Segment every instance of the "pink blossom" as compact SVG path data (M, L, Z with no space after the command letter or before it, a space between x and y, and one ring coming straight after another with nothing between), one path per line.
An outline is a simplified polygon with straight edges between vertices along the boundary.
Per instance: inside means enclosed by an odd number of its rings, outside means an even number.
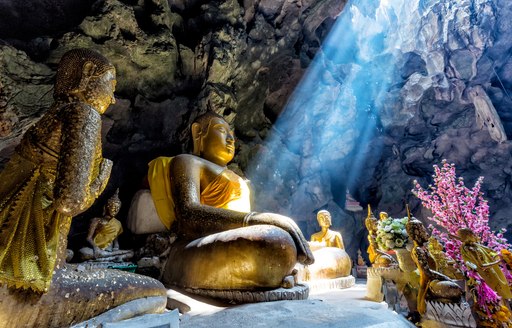
M504 229L496 233L489 228L489 208L481 190L484 177L479 177L471 190L465 186L463 178L456 178L455 165L443 160L441 167L434 165L433 183L425 191L416 180L412 191L421 201L423 206L432 212L432 216L427 218L445 231L440 230L431 224L432 234L443 242L446 254L455 261L455 266L466 274L466 278L472 282L479 306L488 312L488 304L500 302L500 298L495 291L490 288L476 271L466 267L460 252L461 241L449 235L457 235L457 231L462 228L469 228L478 236L483 244L498 253L504 248L508 250L511 246L503 237ZM512 276L503 266L502 268L507 278L512 283Z

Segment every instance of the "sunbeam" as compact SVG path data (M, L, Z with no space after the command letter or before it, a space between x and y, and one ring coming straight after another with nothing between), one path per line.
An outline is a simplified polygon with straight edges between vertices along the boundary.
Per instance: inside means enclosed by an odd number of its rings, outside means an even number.
M313 212L328 205L315 200L315 193L322 193L321 188L331 189L337 204L342 208L346 189L353 191L362 175L372 175L371 169L380 157L379 138L375 138L382 131L379 114L383 109L383 100L390 104L389 97L396 97L397 93L389 93L393 86L401 81L395 65L396 58L414 43L414 31L407 30L410 20L416 17L417 1L393 0L380 1L364 0L350 1L336 21L301 81L290 98L284 110L274 125L272 134L268 137L263 148L247 172L257 193L267 195L263 204L255 198L257 208L264 210L274 210L277 203L300 221L309 220ZM290 199L281 199L284 188L293 195ZM294 174L298 174L300 181L298 185L289 177ZM315 180L314 175L321 177Z

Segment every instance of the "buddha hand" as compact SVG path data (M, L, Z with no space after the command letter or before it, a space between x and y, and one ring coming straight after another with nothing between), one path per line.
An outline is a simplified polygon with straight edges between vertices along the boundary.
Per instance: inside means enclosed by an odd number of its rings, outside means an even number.
M99 174L91 184L90 189L90 193L94 201L102 193L106 186L110 176L113 164L111 160L103 158L101 162L99 170Z
M312 264L314 262L314 258L309 246L300 229L291 218L281 215L273 213L249 213L244 219L244 226L248 226L264 224L276 226L288 232L294 241L297 249L297 259L299 263L306 265Z

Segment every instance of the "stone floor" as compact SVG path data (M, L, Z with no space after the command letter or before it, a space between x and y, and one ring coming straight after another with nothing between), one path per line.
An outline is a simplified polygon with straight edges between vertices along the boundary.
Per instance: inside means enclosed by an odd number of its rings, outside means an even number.
M366 289L364 280L357 280L355 286L348 289L342 289L327 291L311 292L308 300L300 301L284 301L238 305L230 305L212 302L201 298L193 298L173 290L169 290L168 295L171 302L183 307L189 307L190 311L180 316L180 328L251 327L330 328L347 327L369 327L377 328L391 327L389 328L415 327L401 316L388 309L386 303L378 303L365 300Z

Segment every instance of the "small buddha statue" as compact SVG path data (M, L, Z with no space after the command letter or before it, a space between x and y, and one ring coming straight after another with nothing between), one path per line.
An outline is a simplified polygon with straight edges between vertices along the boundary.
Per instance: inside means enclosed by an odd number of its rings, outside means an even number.
M273 289L282 286L288 286L296 262L307 264L313 263L314 259L308 244L298 227L292 219L278 214L250 212L249 190L246 181L225 166L233 159L235 150L233 131L223 117L212 112L207 112L196 119L191 128L193 144L193 154L182 154L172 158L160 157L149 163L148 180L152 196L159 218L164 226L176 234L178 239L171 245L168 263L162 278L166 283L186 288L191 292L237 290Z
M434 300L446 303L452 303L450 302L461 303L462 289L453 281L448 277L430 268L435 267L435 263L434 259L430 254L426 245L429 239L428 233L422 222L416 219L410 219L406 225L406 229L409 236L413 241L414 245L411 254L413 260L418 268L420 277L419 286L417 296L417 309L420 314L425 314L426 310L426 300Z
M108 200L104 207L103 217L95 218L91 221L86 239L92 248L88 247L84 247L80 251L83 260L110 261L118 262L131 259L134 254L131 250L119 250L118 236L123 232L122 223L116 219L116 215L118 214L121 207L121 202L118 195L120 189L117 189L114 195L110 198Z
M316 233L311 236L310 247L314 249L321 247L336 247L344 250L344 246L341 234L338 232L329 229L331 225L331 217L330 213L326 210L320 210L317 214L317 220L322 231Z
M383 221L389 218L389 217L388 213L383 211L384 212L380 212L379 214L379 218L382 222Z
M479 243L479 239L471 229L467 228L462 228L457 231L457 237L462 241L461 250L461 254L465 264L467 267L477 271L487 284L500 296L504 299L512 299L512 292L505 276L500 267L501 259L497 253L491 249Z
M329 229L331 225L331 214L326 210L321 210L317 212L317 220L321 228L321 231L312 235L309 244L313 252L315 259L315 263L306 268L305 280L330 279L345 277L349 275L351 271L352 263L351 259L345 251L342 237L340 233Z
M446 275L452 279L463 279L463 275L461 271L454 267L455 261L449 257L444 253L443 247L436 237L431 236L427 244L429 252L433 258L435 262L435 270L441 273Z
M391 256L385 252L380 249L378 245L376 240L378 225L378 221L371 211L370 205L368 205L368 214L365 220L365 225L368 231L368 237L369 245L367 250L372 267L376 268L381 267L388 267L392 265L397 265L397 261ZM383 214L388 215L384 212L381 212L380 217L383 218Z
M104 189L109 179L112 162L102 157L101 136L101 116L115 100L113 93L116 85L115 68L103 55L88 49L73 49L64 54L58 66L54 91L54 103L41 119L28 129L0 176L0 284L0 327L65 327L88 319L124 303L142 298L157 297L155 303L148 302L141 304L143 312L162 311L166 303L166 291L162 284L155 280L115 270L87 271L78 271L65 263L67 238L72 218L88 209Z

